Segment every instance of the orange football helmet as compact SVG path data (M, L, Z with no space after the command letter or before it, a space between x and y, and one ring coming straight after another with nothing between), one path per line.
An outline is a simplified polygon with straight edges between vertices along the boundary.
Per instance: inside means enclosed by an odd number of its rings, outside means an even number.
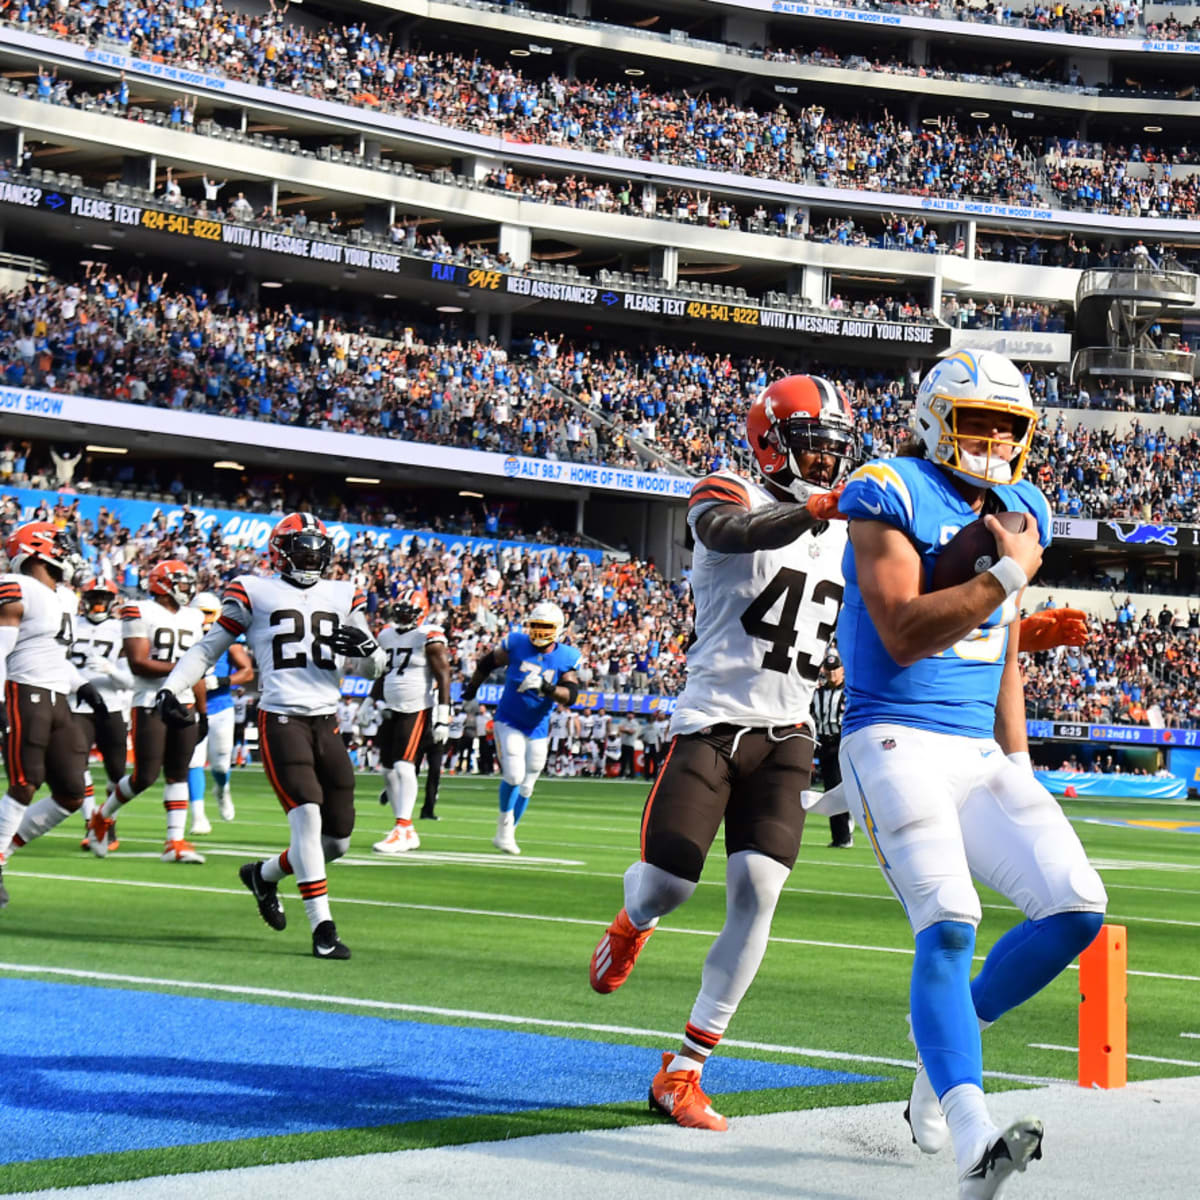
M59 582L68 581L82 564L77 536L73 528L67 527L62 528L51 522L30 522L16 528L7 538L6 551L12 572L21 573L24 565L30 561L41 561Z
M747 437L762 477L790 494L802 503L815 491L831 490L844 480L860 459L860 451L851 406L841 389L825 378L800 374L776 379L753 400L746 417ZM831 477L806 477L800 467L799 456L807 452L836 459ZM822 465L824 475L830 472Z
M119 596L119 590L113 581L97 576L87 580L80 591L86 618L93 624L100 624L110 616L112 608Z
M428 598L422 590L416 587L405 590L392 604L389 615L394 628L401 633L419 625L428 614L430 606Z
M273 529L269 541L269 555L271 568L287 580L300 587L311 587L320 580L332 561L334 547L332 539L322 521L308 513L292 513L280 520Z
M147 584L147 590L152 597L166 597L171 599L181 608L189 603L196 591L195 575L183 560L172 559L158 563L150 571Z

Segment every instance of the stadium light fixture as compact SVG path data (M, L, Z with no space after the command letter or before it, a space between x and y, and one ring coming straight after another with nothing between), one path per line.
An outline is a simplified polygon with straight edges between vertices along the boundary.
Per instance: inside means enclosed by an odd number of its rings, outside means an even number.
M1144 132L1153 133L1158 133L1162 132L1163 128L1161 125L1153 124L1144 125L1143 127Z
M971 111L970 115L972 119L986 119L990 117L990 112L981 110Z
M624 69L624 75L632 77L639 77L644 76L645 72L644 69L636 67L628 67Z
M123 455L128 453L128 448L93 444L86 444L85 451L93 453L102 453Z
M379 298L386 300L394 300L398 298L396 294L390 293L382 293Z
M509 51L511 56L520 57L529 57L531 53L527 48L514 48Z
M363 484L378 484L382 481L378 478L370 477L346 476L344 480L348 483Z
M462 306L453 305L440 305L436 307L436 312L452 314L464 312Z
M465 490L460 490L457 496L464 498L474 498L483 499L485 494L474 491Z
M89 243L89 249L101 251L109 251L113 250L113 246L101 243Z
M213 463L214 469L225 469L241 471L245 470L244 465L232 460L220 460Z
M277 289L283 286L281 282L277 281L267 281L265 280L260 282L260 288Z
M935 127L940 125L940 118L934 117L927 117L922 119L922 125L930 127Z

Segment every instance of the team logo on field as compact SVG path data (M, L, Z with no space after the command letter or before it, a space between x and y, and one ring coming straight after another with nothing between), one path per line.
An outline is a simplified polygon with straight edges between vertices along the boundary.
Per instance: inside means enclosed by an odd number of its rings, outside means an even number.
M881 746L883 750L888 751L895 749L897 744L894 738L889 737L881 740Z

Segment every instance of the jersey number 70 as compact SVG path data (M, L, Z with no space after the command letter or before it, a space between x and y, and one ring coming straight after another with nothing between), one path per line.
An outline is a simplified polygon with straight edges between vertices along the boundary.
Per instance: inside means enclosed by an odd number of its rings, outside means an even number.
M808 578L805 572L785 567L779 569L763 590L744 610L740 619L745 632L751 637L771 642L770 649L765 653L761 664L762 668L785 674L793 668L792 650L798 637L797 620ZM817 648L817 658L802 650L795 653L795 667L804 679L814 681L819 677L820 659L834 630L843 595L842 585L823 578L814 587L811 598L812 606L823 605L831 599L835 602L832 617L817 624L813 633ZM771 624L765 618L782 596L783 600L778 622Z

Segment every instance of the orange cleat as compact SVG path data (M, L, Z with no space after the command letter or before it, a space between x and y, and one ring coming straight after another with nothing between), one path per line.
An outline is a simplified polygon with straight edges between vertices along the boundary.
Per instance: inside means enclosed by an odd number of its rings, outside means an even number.
M609 994L615 991L627 980L642 949L655 929L638 930L631 922L623 907L618 913L595 949L590 963L590 982L593 989L600 994Z
M704 1129L720 1132L728 1129L728 1123L725 1117L713 1111L710 1099L700 1086L700 1073L699 1069L670 1072L667 1068L675 1055L664 1051L661 1069L653 1079L649 1094L649 1109L669 1117L682 1127Z
M161 862L178 863L203 864L205 861L204 857L197 852L192 844L182 839L166 842L161 857Z
M110 839L116 820L104 817L101 810L97 808L88 822L88 831L87 844L90 851L98 857L105 857L110 849Z

